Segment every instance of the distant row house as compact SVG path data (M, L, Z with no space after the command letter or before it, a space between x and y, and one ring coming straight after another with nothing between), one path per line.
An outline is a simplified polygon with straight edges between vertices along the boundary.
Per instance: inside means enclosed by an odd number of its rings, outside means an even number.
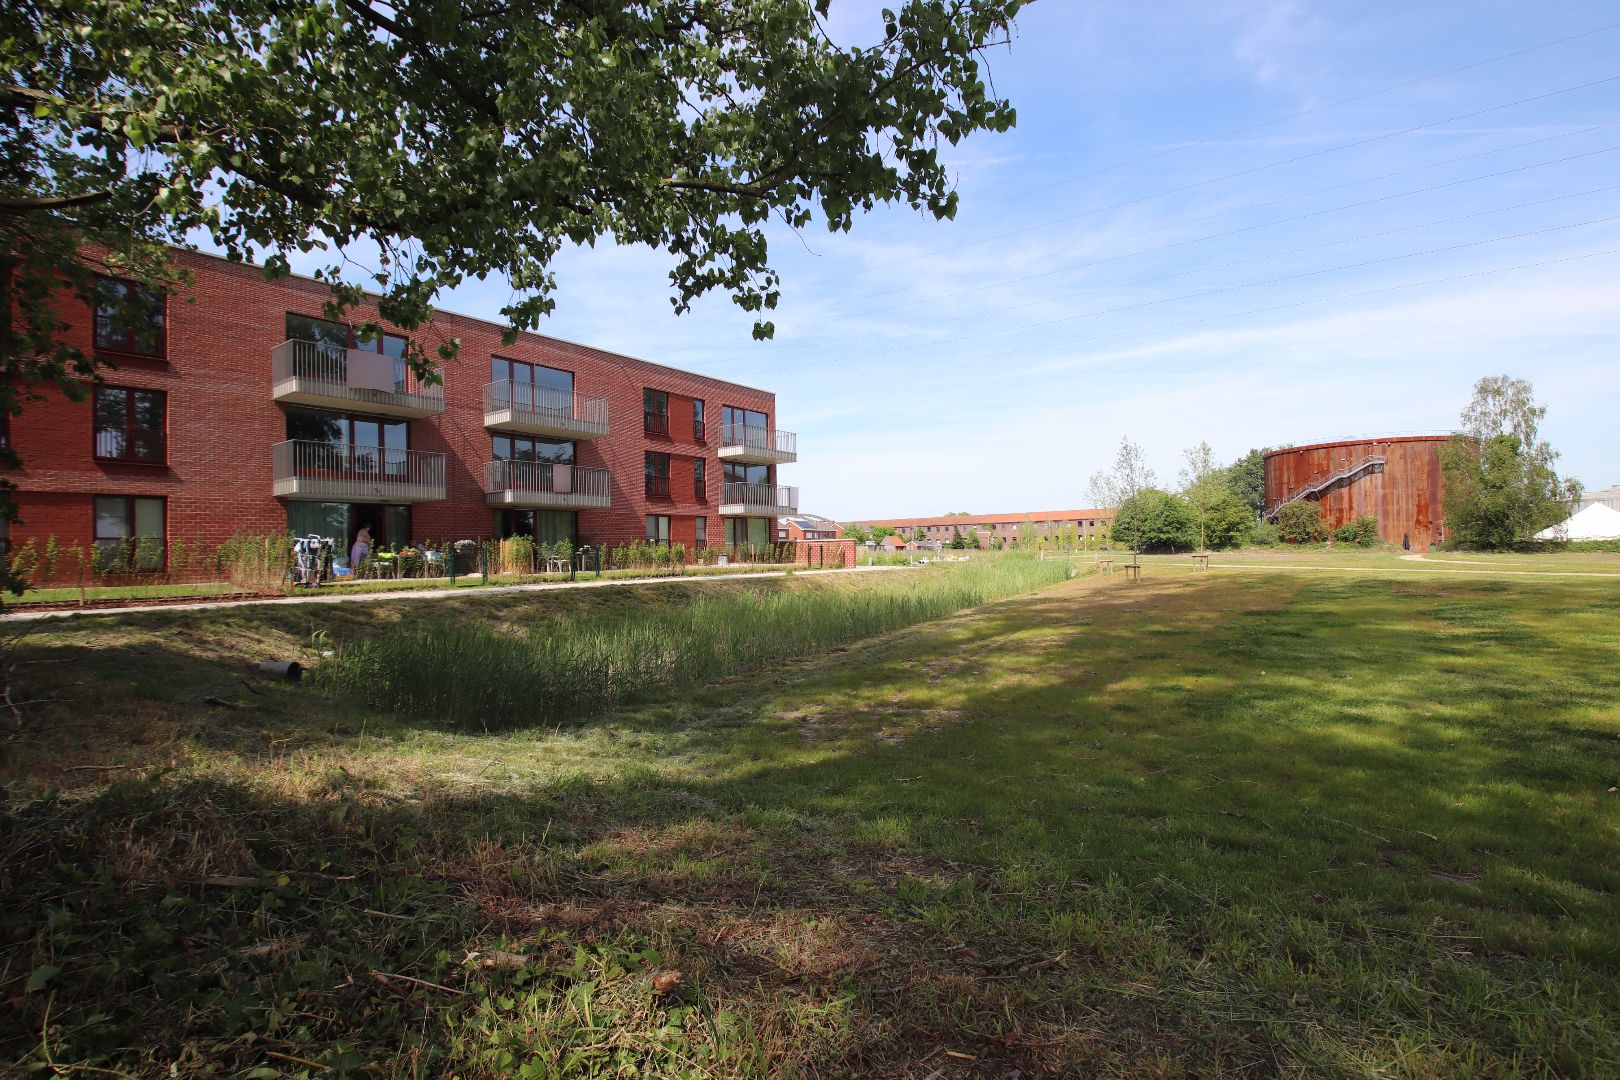
M887 519L864 519L847 523L862 528L887 527L895 530L903 542L917 542L931 546L935 543L948 544L959 534L987 549L996 540L1009 547L1038 543L1051 544L1063 542L1066 534L1072 536L1074 543L1086 546L1098 543L1107 536L1114 513L1113 509L1087 509L979 515L956 515Z

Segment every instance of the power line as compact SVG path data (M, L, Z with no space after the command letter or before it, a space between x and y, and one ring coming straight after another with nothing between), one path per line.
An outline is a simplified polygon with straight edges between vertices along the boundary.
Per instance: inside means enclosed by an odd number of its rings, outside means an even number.
M982 274L1038 262L1056 255L1135 238L1310 197L1317 196L1505 152L1620 126L1620 120L1464 155L1305 192L1301 192L1123 234L1100 237L1077 247L1052 249L972 272ZM1168 245L1102 260L1070 264L1037 273L990 283L978 283L952 292L914 299L902 304L886 305L853 312L839 311L840 318L854 318L893 311L995 287L1017 284L1138 254L1160 251L1177 245ZM1199 239L1213 239L1276 224L1452 186L1566 162L1614 149L1607 149L1558 158L1383 197L1219 233ZM909 285L863 294L868 297L878 297L906 291ZM731 337L690 346L695 349L727 343ZM813 347L812 343L784 348Z
M1309 218L1364 206L1371 206L1377 202L1386 202L1432 191L1482 180L1490 180L1515 173L1526 172L1532 168L1544 168L1548 165L1557 165L1613 151L1616 147L1605 147L1596 151L1591 151L1559 157L1513 168L1504 168L1496 172L1484 173L1474 176L1464 176L1463 180L1448 181L1442 184L1411 189L1373 199L1365 199L1322 210L1315 210L1309 214L1300 214L1237 228L1219 233L1215 233L1172 244L1163 244L1157 248L1148 248L1086 262L1073 262L1048 270L1041 270L1036 274L1027 274L994 282L983 282L977 279L969 287L930 296L923 296L898 304L882 304L857 311L839 311L839 319L856 319L874 314L883 314L942 300L946 300L969 293L978 293L989 288L999 288L1040 279L1096 266L1141 254L1153 254L1186 244L1232 236L1253 230ZM1560 139L1574 138L1580 134L1590 134L1594 131L1605 131L1620 125L1620 119L1570 131L1566 131L1520 142L1512 142L1506 146L1493 147L1487 151L1479 151L1454 157L1398 170L1334 185L1290 194L1262 202L1250 202L1244 206L1233 207L1210 214L1205 214L1159 225L1132 233L1118 233L1077 244L1070 244L1064 248L1057 248L1023 257L982 269L974 270L974 274L992 274L997 271L1042 261L1058 254L1072 253L1123 240L1136 240L1137 236L1148 236L1169 230L1228 217L1234 214L1243 214L1249 210L1259 210L1289 202L1353 188L1358 188L1384 180L1392 180L1397 176L1403 176L1460 163L1510 151L1519 151L1529 146L1538 146L1544 142L1556 142ZM731 334L685 347L685 350L700 350L728 345L735 341ZM779 353L820 347L821 342L801 342L796 345L781 345L779 337L770 341ZM890 296L907 290L907 284L894 288L866 293L869 299L878 296ZM707 363L735 363L741 356L716 356ZM966 271L950 277L966 277Z
M1384 133L1252 167L1065 216L1046 220L1003 232L856 270L835 277L819 279L806 283L806 287L836 282L963 249L1135 205L1155 199L1246 176L1302 161L1467 119L1619 81L1620 74L1610 76L1427 123Z
M902 308L1079 270L1231 236L1439 190L1620 150L1618 145L1566 157L1398 193L1367 200L1142 249L999 282L989 282L973 287L892 307L876 308L848 314L848 319L895 311ZM1209 266L1197 267L1160 277L1057 294L1023 303L981 310L934 321L936 325L1033 306L1055 299L1166 279L1184 275L1403 231L1613 190L1613 186L1602 187L1414 225L1403 226ZM782 347L778 354L825 347L830 343L825 338ZM831 340L848 342L883 336L889 331L883 330Z
M1301 272L1099 310L976 333L935 339L896 347L776 368L773 371L793 370L918 350L1017 332L1187 300L1192 300L1266 285L1270 285L1412 258L1475 247L1620 220L1620 216L1610 216L1586 221L1477 240L1332 267ZM752 372L741 377L748 377L762 372Z
M969 359L986 360L1021 354L1041 349L1061 348L1098 341L1175 329L1249 315L1269 313L1312 305L1445 283L1619 254L1620 247L1595 252L1411 282L1396 285L1356 291L1170 323L1057 342L1047 342L990 353L983 353L936 362L941 366L963 362Z
M1365 100L1441 78L1589 37L1619 28L1620 22L1611 24L1420 77L1387 87L1320 105L1284 116L1172 146L1127 160L977 203L976 207L990 206L1149 161L1307 116L1325 110ZM878 239L916 227L908 225L874 235L870 239Z

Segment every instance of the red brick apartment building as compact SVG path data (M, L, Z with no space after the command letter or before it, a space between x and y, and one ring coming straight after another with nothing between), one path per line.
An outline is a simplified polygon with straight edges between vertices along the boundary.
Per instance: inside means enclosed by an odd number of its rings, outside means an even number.
M1020 527L1031 528L1037 538L1055 539L1064 525L1074 526L1078 540L1093 544L1106 533L1115 511L1111 509L1082 509L1023 513L862 520L848 523L862 528L887 527L894 529L908 542L920 530L925 541L949 543L958 531L970 539L976 539L980 547L989 547L993 538L999 538L1009 546L1017 546Z
M267 283L261 269L195 253L177 251L175 260L195 274L190 296L152 297L151 327L124 336L94 310L64 311L75 343L108 363L85 403L72 403L53 391L13 421L8 434L24 465L12 473L22 522L11 529L12 547L33 538L113 551L130 540L216 544L242 532L332 536L345 552L360 527L368 524L378 546L521 535L594 544L650 539L688 545L769 544L777 516L797 512L797 489L777 485L776 467L796 460L795 436L775 429L772 393L527 332L503 347L499 324L442 312L430 330L435 339L460 338L460 353L435 387L419 384L401 358L405 337L358 343L350 327L321 318L326 286L301 277Z

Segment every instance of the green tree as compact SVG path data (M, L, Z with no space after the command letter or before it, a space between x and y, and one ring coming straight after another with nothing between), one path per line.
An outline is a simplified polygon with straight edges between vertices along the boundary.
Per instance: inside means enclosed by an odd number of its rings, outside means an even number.
M670 251L674 309L716 290L756 315L755 336L770 337L779 288L762 227L768 219L847 232L859 211L899 202L942 219L954 216L958 199L940 149L980 130L1007 131L1015 111L987 88L986 50L1007 42L1023 0L905 0L884 11L881 41L837 45L828 26L829 0L666 0L621 4L552 0L240 0L220 5L171 0L16 0L0 10L0 285L10 318L0 322L0 409L16 415L32 387L91 375L96 363L63 340L62 294L90 304L103 271L170 289L185 285L170 269L165 245L204 236L233 259L262 258L269 276L288 273L291 254L327 251L328 315L340 319L363 299L351 267L361 264L383 320L410 332L430 323L435 294L468 278L506 277L514 296L502 312L514 330L534 328L554 306L553 258L566 246L609 241ZM429 351L414 334L407 360L424 377L457 353L454 338ZM357 329L368 340L381 330L369 321Z
M1174 494L1149 486L1127 499L1118 511L1114 525L1117 534L1132 537L1133 548L1139 551L1190 550L1198 540L1197 526L1192 509L1185 500Z
M1180 472L1181 494L1192 511L1197 529L1197 543L1200 550L1207 550L1209 545L1208 528L1211 511L1229 492L1222 478L1212 450L1207 441L1201 441L1198 445L1183 451L1184 465Z
M1271 448L1250 449L1251 450L1221 470L1220 476L1226 487L1248 507L1251 515L1257 517L1264 511L1265 494L1264 456Z
M1308 499L1299 499L1284 506L1277 515L1275 524L1278 537L1282 542L1299 544L1318 542L1325 539L1328 533L1320 504Z
M869 530L859 525L851 524L843 526L841 533L841 537L854 539L860 544L864 544L873 538Z
M1123 437L1111 468L1092 473L1089 484L1089 496L1095 507L1117 509L1154 484L1155 478L1153 470L1146 465L1145 454L1140 446ZM1142 550L1142 538L1132 530L1140 521L1139 517L1131 517L1123 528L1117 515L1111 527L1111 536L1131 546L1134 552Z
M1530 382L1505 376L1486 377L1476 383L1472 400L1461 416L1462 428L1439 452L1445 486L1446 523L1454 540L1463 546L1488 549L1510 547L1563 520L1580 497L1580 484L1559 478L1555 466L1558 455L1538 433L1547 410L1536 403Z
M1205 542L1209 548L1222 549L1241 546L1249 541L1254 535L1256 520L1247 503L1228 489L1222 489L1204 508L1203 526L1205 533Z
M886 526L873 526L869 531L868 538L875 542L881 542L885 537L897 534L894 528Z
M1028 550L1034 548L1037 542L1037 534L1034 522L1027 520L1018 522L1016 533L1018 547L1022 550Z

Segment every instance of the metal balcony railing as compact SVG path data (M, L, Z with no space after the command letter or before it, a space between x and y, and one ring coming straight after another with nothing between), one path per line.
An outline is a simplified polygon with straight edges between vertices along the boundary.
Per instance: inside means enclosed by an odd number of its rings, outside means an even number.
M400 449L291 439L273 446L274 495L290 498L404 503L443 500L446 496L445 454Z
M663 435L669 435L669 414L650 411L644 411L644 432L648 434Z
M650 497L665 498L670 497L671 488L669 476L645 475L645 494Z
M796 487L767 484L752 484L728 482L724 484L721 505L721 514L731 516L749 515L772 516L797 513L798 492Z
M490 504L558 508L605 508L611 505L610 473L604 469L553 463L507 460L495 460L484 463L484 491Z
M302 340L289 340L272 349L273 390L276 401L399 416L433 416L444 411L443 385L421 383L403 359L368 351Z
M539 434L556 434L572 438L604 436L608 433L608 399L518 381L504 380L486 384L482 390L486 426L517 429Z
M796 460L796 437L794 433L764 426L736 423L722 424L722 433L718 453L723 458L769 464L787 463Z

